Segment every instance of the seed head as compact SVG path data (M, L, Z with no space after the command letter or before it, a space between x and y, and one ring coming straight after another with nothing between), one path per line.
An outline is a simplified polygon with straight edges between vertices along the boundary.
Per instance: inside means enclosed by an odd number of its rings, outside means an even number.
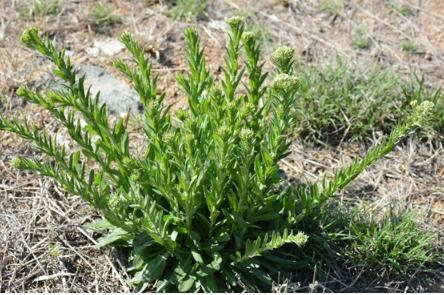
M24 167L24 159L20 157L15 157L17 158L12 159L11 164L14 168L19 169L23 169Z
M139 181L141 177L141 173L138 171L133 174L131 174L130 179L133 182L137 182Z
M232 30L236 29L240 28L239 27L243 22L243 18L239 16L235 16L228 19L227 22L231 28Z
M242 128L239 135L241 140L246 142L251 140L253 137L253 131L247 128Z
M299 81L296 77L288 75L289 74L278 74L272 82L271 85L271 89L278 92L287 92L294 89L298 87L299 83Z
M181 108L176 111L175 115L178 120L182 121L186 120L187 116L188 118L188 113L185 109Z
M423 101L421 104L416 107L416 111L420 114L425 115L427 115L431 113L434 107L434 103L430 101Z
M173 141L175 137L175 134L171 131L169 131L165 133L164 136L164 141L168 143L174 142Z
M243 105L241 109L241 116L247 116L254 112L255 109L253 104L251 103L247 103Z
M278 65L282 64L286 64L291 63L294 57L294 49L289 47L279 47L273 52L272 57L273 62Z
M243 36L243 40L245 44L252 44L256 39L256 35L252 32L248 31L250 32L245 32Z
M292 238L292 242L296 244L298 246L302 246L306 244L308 240L308 236L304 233L303 232L299 232Z
M23 86L21 86L17 89L16 94L21 97L25 97L27 94L27 88Z
M232 110L236 108L237 107L237 103L234 101L229 101L227 104L227 108L230 110Z
M434 103L430 101L424 101L420 104L418 105L417 101L413 101L411 104L413 110L411 115L410 116L410 120L416 125L420 126L426 124L429 119L432 112L434 108Z
M291 74L293 70L294 58L294 51L292 48L286 47L281 47L277 49L276 49L274 53L272 55L272 60L275 65L277 68L279 73L282 73Z
M224 125L224 126L219 127L218 132L217 130L219 137L221 137L222 139L226 139L230 134L230 129L228 127Z
M151 109L156 109L157 107L157 102L156 100L153 100L149 101L148 105L148 109L153 110Z
M155 99L149 101L146 107L147 108L147 112L152 115L156 114L158 111L158 103Z
M27 28L22 34L20 39L22 43L23 43L28 46L32 45L33 41L38 35L38 31L36 27L29 27L31 28Z
M127 157L124 157L122 161L123 164L127 166L131 164L132 162L131 158Z

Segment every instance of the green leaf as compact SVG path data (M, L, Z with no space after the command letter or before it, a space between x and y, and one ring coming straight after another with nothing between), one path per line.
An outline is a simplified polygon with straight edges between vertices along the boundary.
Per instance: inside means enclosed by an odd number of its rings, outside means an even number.
M116 228L107 220L105 219L100 219L93 222L83 225L83 228L97 232L102 232L102 233L108 230Z
M206 276L206 277L202 279L203 283L202 285L203 291L209 293L209 292L214 293L219 291L220 289L218 285L217 279L215 275L212 273L211 273Z
M145 265L141 271L137 272L131 282L133 284L138 285L142 283L149 283L161 278L166 267L167 263L167 255L163 254L164 255L159 255L149 261L145 261Z
M197 278L192 277L188 277L187 279L180 281L179 280L178 287L178 291L183 293L188 292L194 287L195 287L196 279Z
M99 239L97 244L96 245L97 248L101 248L108 245L113 244L113 245L120 244L128 245L130 242L132 238L132 234L131 234L124 230L120 228L114 227L108 234L104 236Z
M136 236L133 241L133 250L136 255L140 255L148 248L154 244L154 242L147 234L143 233Z
M172 241L176 241L177 238L179 233L177 232L179 231L172 231L171 236L170 236Z
M191 253L195 261L202 264L204 263L202 256L201 257L200 253L197 252L192 250Z
M233 263L239 263L246 260L253 258L253 257L262 255L264 252L276 249L288 243L294 244L300 247L304 245L308 241L308 236L301 232L295 234L292 232L285 229L281 234L277 232L272 232L271 235L267 234L259 237L254 241L248 240L246 241L244 253L236 258Z

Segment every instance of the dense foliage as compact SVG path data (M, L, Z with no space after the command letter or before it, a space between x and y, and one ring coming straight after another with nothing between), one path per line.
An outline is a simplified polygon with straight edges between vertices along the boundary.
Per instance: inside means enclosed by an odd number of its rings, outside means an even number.
M230 32L222 80L217 82L207 69L197 32L193 29L186 30L188 73L179 75L178 82L188 98L189 109L177 111L173 119L164 103L164 95L157 91L157 78L152 75L151 66L142 49L127 32L120 39L133 56L136 69L119 59L114 66L131 80L144 107L143 127L148 143L144 155L130 154L128 135L123 118L113 125L109 122L106 106L99 104L99 95L93 96L84 84L84 77L78 77L69 58L47 38L42 39L34 27L24 32L22 41L57 65L54 73L66 83L66 88L39 93L22 86L18 91L18 95L48 110L66 129L79 148L71 154L49 134L28 123L0 117L0 129L15 133L32 141L40 151L50 156L51 161L43 162L37 159L20 157L13 162L16 167L34 171L57 180L68 192L80 196L103 215L104 220L89 227L106 232L99 245L113 244L131 248L129 272L134 274L132 284L143 290L151 284L160 291L206 291L249 290L270 291L273 280L303 266L304 261L300 259L309 236L301 230L300 223L333 194L347 185L367 167L390 151L401 138L422 122L432 106L429 102L415 106L411 115L365 156L337 173L333 179L306 186L294 187L284 184L278 162L288 154L289 142L287 138L296 117L290 111L298 99L299 80L293 70L293 49L281 48L272 56L278 70L269 84L260 59L260 49L254 33L244 32L244 24L240 18L231 18L229 22ZM239 90L243 84L246 91Z

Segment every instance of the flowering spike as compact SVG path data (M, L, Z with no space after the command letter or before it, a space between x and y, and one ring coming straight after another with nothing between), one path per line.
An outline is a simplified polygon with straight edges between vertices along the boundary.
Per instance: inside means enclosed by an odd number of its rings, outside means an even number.
M36 39L38 39L38 31L36 27L29 27L31 28L27 28L22 34L20 39L22 43L28 46L31 46Z
M289 47L280 47L275 50L272 56L272 59L278 70L278 72L287 74L291 74L292 72L292 68L294 64L294 49Z
M232 30L237 30L243 23L243 18L239 16L233 16L235 17L230 17L227 21Z
M287 92L293 91L298 87L299 83L299 81L297 77L291 76L287 74L278 74L272 82L271 85L271 89L277 92L282 93L289 93Z

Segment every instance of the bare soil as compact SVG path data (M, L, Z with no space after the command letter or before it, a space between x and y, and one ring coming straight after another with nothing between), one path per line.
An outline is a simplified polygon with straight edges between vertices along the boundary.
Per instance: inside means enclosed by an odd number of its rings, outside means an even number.
M125 50L112 56L91 56L86 51L97 40L117 39L123 31L132 32L152 56L154 71L160 76L160 88L167 93L167 102L174 105L174 109L187 105L175 81L175 75L185 69L183 29L194 24L201 33L207 59L213 72L219 73L224 51L226 32L225 19L235 13L245 15L250 25L264 31L266 52L270 52L278 45L288 45L296 48L301 62L321 65L330 61L338 54L345 56L351 63L363 68L390 67L406 77L413 71L424 74L428 84L438 87L444 82L444 4L441 0L353 1L333 1L343 4L333 11L322 11L323 0L210 0L204 14L192 23L166 17L167 5L166 1L101 1L115 6L114 13L122 18L122 22L102 33L95 32L89 23L89 14L95 1L81 0L60 1L61 11L56 15L25 18L20 15L20 10L29 0L2 0L0 4L0 108L7 116L16 116L34 121L58 134L58 126L47 113L15 97L15 91L20 85L42 88L51 76L51 65L19 43L20 33L31 25L54 37L57 43L66 46L74 63L99 65L123 80L111 64L115 58L129 58ZM41 157L29 143L9 134L0 132L0 292L127 292L126 275L119 259L120 253L110 249L98 250L93 247L98 237L80 227L97 218L98 214L77 197L66 194L52 181L33 174L17 171L10 166L10 160L19 155L32 155ZM355 202L364 202L372 209L383 211L393 204L405 209L412 209L422 214L424 227L438 232L442 247L444 243L444 153L440 145L409 140L403 143L393 152L364 173L343 193L343 198ZM281 163L290 176L304 183L319 180L323 175L331 176L335 169L351 162L356 155L361 155L370 147L357 144L337 148L307 146L295 141L290 156ZM413 291L402 288L395 282L387 282L382 286L368 284L365 289L351 278L340 278L332 272L330 280L344 280L342 291ZM356 49L351 44L351 35L357 25L365 25L372 41L369 49ZM400 42L410 40L419 47L415 54L401 51ZM444 291L444 275L441 281L426 289L420 284L416 291ZM399 7L409 7L409 13L401 13ZM327 283L317 282L326 289L315 289L329 291ZM134 131L133 137L139 142L143 139Z

